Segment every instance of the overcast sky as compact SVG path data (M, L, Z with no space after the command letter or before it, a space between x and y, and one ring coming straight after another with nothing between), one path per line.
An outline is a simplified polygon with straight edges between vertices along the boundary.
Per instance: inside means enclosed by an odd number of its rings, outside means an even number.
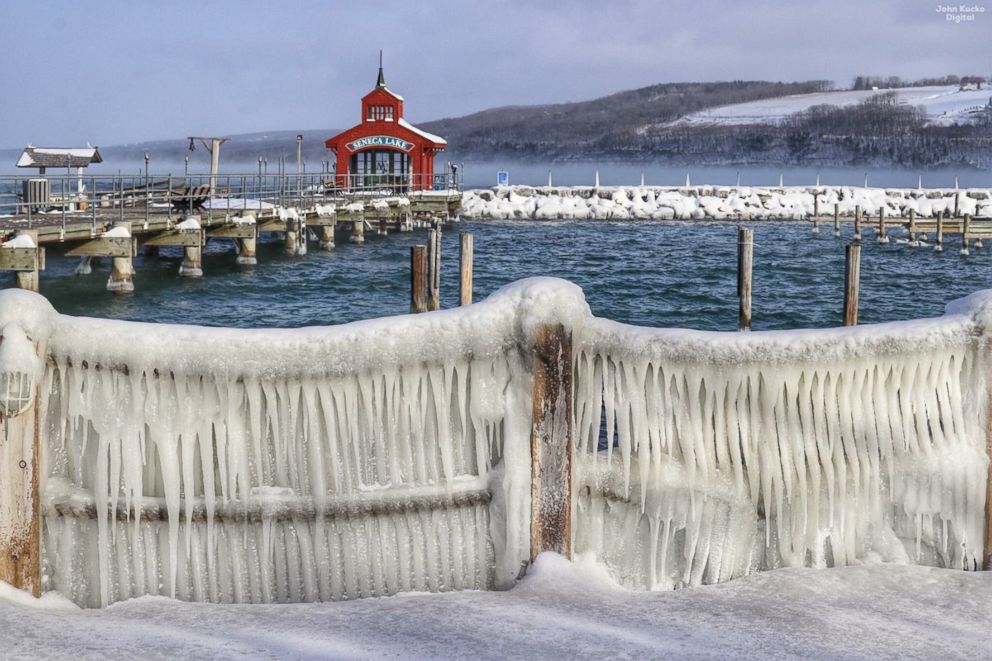
M978 14L972 22L951 23L930 0L694 1L690 2L493 0L487 2L426 0L406 2L177 1L139 2L0 0L0 146L93 144L105 145L197 134L230 134L268 130L348 127L358 121L358 99L374 85L379 47L385 51L385 75L390 88L406 97L406 114L413 122L460 115L494 106L580 100L660 82L741 79L784 80L829 79L846 86L857 73L919 77L947 74L991 73L992 65L992 1Z

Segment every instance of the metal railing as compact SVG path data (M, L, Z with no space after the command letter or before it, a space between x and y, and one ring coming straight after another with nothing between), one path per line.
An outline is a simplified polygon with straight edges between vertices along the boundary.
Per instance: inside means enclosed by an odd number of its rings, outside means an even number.
M126 209L132 219L135 211L143 210L145 216L197 212L209 215L237 210L256 210L283 207L311 208L316 205L364 200L430 191L460 191L461 173L449 173L423 175L316 173L191 174L176 176L171 174L45 175L16 175L0 176L0 222L14 218L26 221L28 228L40 222L61 221L63 228L67 222L91 218L95 227L98 217L106 219L115 209L122 220Z

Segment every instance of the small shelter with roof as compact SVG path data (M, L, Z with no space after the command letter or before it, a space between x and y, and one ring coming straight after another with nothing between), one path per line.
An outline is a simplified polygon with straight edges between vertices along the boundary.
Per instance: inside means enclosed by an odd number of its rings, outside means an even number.
M404 119L404 98L389 89L385 84L380 53L380 65L375 88L361 99L361 123L325 141L325 146L336 154L336 184L342 188L364 187L382 185L429 191L433 186L434 160L436 154L444 150L447 143L443 138L417 128Z
M39 174L45 174L46 168L60 168L75 169L79 172L93 163L102 163L103 160L97 148L88 146L84 148L44 148L28 145L20 156L16 164L17 168L39 168Z

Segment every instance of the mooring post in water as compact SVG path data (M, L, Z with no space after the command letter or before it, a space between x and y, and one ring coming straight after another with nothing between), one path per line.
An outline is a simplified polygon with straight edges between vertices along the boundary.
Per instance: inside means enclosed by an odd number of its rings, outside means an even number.
M889 239L886 233L885 216L885 211L884 207L880 207L879 210L878 233L878 244L884 244L889 243Z
M413 245L411 249L411 313L421 313L427 311L427 245Z
M350 243L360 244L365 244L364 233L365 228L364 225L364 219L358 219L353 221L352 226L352 232L350 238Z
M16 235L29 237L31 246L17 247L0 247L0 269L16 271L16 282L19 288L37 292L40 287L40 281L39 272L45 268L45 249L38 244L38 231L33 229L17 230Z
M860 241L862 237L861 226L861 209L859 205L855 205L854 224L854 240Z
M180 275L186 277L202 277L202 254L203 234L202 230L197 230L199 233L199 241L194 245L190 245L184 246L184 256L179 271Z
M813 197L813 203L814 207L813 212L814 222L814 226L818 233L818 227L819 207L818 192L814 190Z
M750 331L751 327L752 272L753 254L753 230L749 228L738 228L738 284L739 312L738 331Z
M388 232L387 225L387 219L384 217L380 217L378 221L378 225L377 236L387 236Z
M39 471L40 455L40 408L37 404L41 389L34 385L33 400L26 405L22 400L0 401L0 468L3 472L3 482L0 488L0 581L39 597L41 593L41 548ZM26 346L29 351L34 347Z
M437 227L429 231L428 250L428 268L427 272L428 276L428 307L432 310L440 310L440 291L441 249L441 229Z
M942 244L943 240L944 216L943 211L937 211L937 217L936 232L934 250L936 252L942 252L943 248Z
M473 235L467 231L460 234L460 282L459 293L460 305L471 305L473 301Z
M960 254L967 257L970 253L969 248L969 239L970 223L971 219L970 214L964 214L961 230L961 249Z
M560 324L542 324L536 328L534 342L531 449L532 476L531 491L531 561L545 551L558 553L569 559L572 554L572 458L573 454L572 401L572 335Z
M953 218L958 218L960 209L960 193L956 191L954 199L954 203Z
M840 220L839 203L835 203L833 213L834 237L840 237L841 235Z
M917 239L916 218L916 214L915 209L909 209L909 245L913 246L917 245Z
M845 269L845 286L844 297L843 326L856 326L858 322L859 287L860 281L860 258L861 248L860 244L853 243L846 246Z
M134 291L133 277L134 273L132 258L130 253L126 256L115 255L112 259L112 269L107 284L107 290L116 293L129 293ZM131 223L126 221L116 221L112 224L114 229L124 229L130 237L131 231Z
M237 252L236 263L240 265L257 265L256 247L257 233L256 231L256 237L236 239Z

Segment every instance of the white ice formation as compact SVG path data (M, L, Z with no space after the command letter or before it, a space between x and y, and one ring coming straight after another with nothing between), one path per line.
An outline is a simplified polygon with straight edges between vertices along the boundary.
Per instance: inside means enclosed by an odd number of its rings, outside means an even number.
M834 205L838 204L840 213L845 216L854 215L856 205L865 213L876 215L883 209L887 218L908 217L910 209L922 218L935 217L941 210L946 216L954 212L957 193L958 213L992 217L992 189L956 189L892 189L824 186L770 187L707 186L664 187L644 186L618 187L543 187L509 186L483 190L465 191L459 215L465 219L585 219L614 220L634 219L669 220L772 220L809 218L816 211L825 216L833 213Z
M981 552L988 457L985 453L987 330L992 322L992 292L954 303L941 318L843 329L740 334L639 328L593 318L578 287L556 279L531 279L506 287L482 303L457 309L321 328L242 330L157 325L67 317L54 312L41 296L18 290L0 291L0 328L36 346L42 438L44 586L89 607L147 593L218 602L281 602L352 598L415 590L485 589L511 586L530 553L531 339L538 324L561 323L574 334L575 551L595 553L625 585L657 589L721 581L769 567L844 564L872 558L972 569ZM0 354L0 375L36 369Z

